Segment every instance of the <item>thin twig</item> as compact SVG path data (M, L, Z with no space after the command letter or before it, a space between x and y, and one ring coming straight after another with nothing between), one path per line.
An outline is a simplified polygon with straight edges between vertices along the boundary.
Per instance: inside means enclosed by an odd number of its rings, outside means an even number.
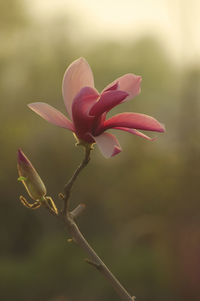
M85 156L82 162L75 171L74 173L68 182L64 187L65 196L64 197L64 204L63 213L65 217L67 216L67 212L69 209L69 200L71 192L73 185L79 174L82 170L85 166L86 167L90 160L90 153L92 149L91 145L86 145L85 148Z
M76 219L80 214L81 216L81 214L85 209L85 204L79 204L77 207L70 212L73 219Z
M110 283L122 300L127 301L133 301L134 297L129 294L119 281L111 272L101 259L99 257L94 250L89 244L80 231L77 225L70 214L68 214L67 217L66 222L68 226L69 230L74 242L75 242L87 253L89 257L90 258L85 261L96 268Z
M63 211L64 217L64 221L68 228L72 239L69 241L73 241L85 251L89 257L86 262L97 269L110 283L117 293L121 298L121 300L127 301L131 301L135 300L135 297L132 297L122 285L119 281L111 272L89 244L83 235L80 231L77 225L74 220L84 208L83 204L79 206L70 212L69 209L69 200L72 188L75 181L77 177L84 167L88 164L90 159L91 145L88 145L88 147L85 147L85 156L82 162L78 167L68 182L64 187L65 196L61 195L60 196L64 201L64 207ZM51 209L47 208L50 212L52 214ZM61 217L59 214L57 217Z
M128 292L122 285L119 281L112 273L96 253L94 250L87 241L79 229L73 218L73 216L69 211L65 220L65 224L66 224L69 230L70 234L72 238L68 239L68 242L74 242L84 250L89 257L89 259L85 259L86 262L97 269L109 282L112 286L116 292L121 298L121 300L128 301L134 301L135 297L130 295ZM59 218L60 216L54 213L50 208L46 207L51 214Z

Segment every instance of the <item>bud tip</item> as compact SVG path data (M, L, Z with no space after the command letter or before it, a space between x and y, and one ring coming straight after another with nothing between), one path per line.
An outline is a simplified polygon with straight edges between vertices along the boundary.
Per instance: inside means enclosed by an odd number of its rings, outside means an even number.
M27 163L27 159L25 155L21 149L18 149L18 164L19 162L23 162Z

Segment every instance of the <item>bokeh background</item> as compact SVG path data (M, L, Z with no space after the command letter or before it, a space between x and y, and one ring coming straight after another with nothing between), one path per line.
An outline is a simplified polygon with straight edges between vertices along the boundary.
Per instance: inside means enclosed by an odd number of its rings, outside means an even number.
M57 196L83 156L82 149L75 146L73 137L70 132L50 125L27 108L29 102L44 101L65 112L61 91L62 77L67 66L75 59L81 56L85 57L93 69L96 85L99 90L119 76L131 72L143 76L142 91L137 98L120 106L111 113L130 111L145 113L153 116L166 125L167 132L152 143L126 133L116 133L124 150L121 154L109 160L104 159L96 147L90 164L77 181L72 197L73 206L85 201L87 208L77 222L85 235L111 269L131 293L137 296L137 301L200 301L200 195L199 191L200 169L200 61L199 18L200 4L198 0L125 0L121 1L103 0L34 0L0 0L0 92L1 96L0 123L0 163L1 199L0 222L0 301L69 301L82 300L86 301L119 300L114 291L95 270L84 262L85 254L74 245L67 243L68 234L61 224L44 210L31 211L22 206L18 199L20 194L26 195L21 183L17 182L16 151L20 146L34 164L46 184L49 194L62 206Z

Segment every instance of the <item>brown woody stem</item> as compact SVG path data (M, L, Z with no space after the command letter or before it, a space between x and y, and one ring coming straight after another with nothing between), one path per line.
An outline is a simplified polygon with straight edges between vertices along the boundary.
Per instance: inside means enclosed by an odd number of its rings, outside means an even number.
M121 300L127 301L131 301L135 300L135 298L131 296L118 280L111 272L101 259L99 257L94 250L89 244L80 231L78 227L70 213L67 214L66 223L67 225L70 233L74 242L78 245L86 252L90 259L86 259L86 262L95 267L110 283L117 293L121 298Z
M135 297L131 296L118 280L111 272L89 244L83 235L80 231L77 225L74 220L76 218L81 214L85 207L84 203L79 205L73 210L69 212L69 200L71 192L73 185L79 174L82 170L88 163L90 159L90 153L92 149L91 145L85 145L85 156L82 162L78 167L68 182L64 187L65 195L59 194L60 198L64 200L64 208L62 214L58 211L51 197L44 197L40 202L36 202L33 204L29 204L24 197L21 196L20 199L24 205L31 209L39 207L42 204L50 213L63 221L67 225L71 238L67 241L73 241L84 250L89 258L85 259L86 262L97 269L109 282L117 293L121 300L127 301L131 301L135 300Z
M67 225L73 241L78 245L86 252L89 257L86 262L93 266L108 280L117 293L121 298L121 300L128 301L133 301L134 299L121 284L115 276L111 272L89 244L83 235L80 231L77 225L74 220L79 214L83 209L81 205L80 205L71 212L69 210L69 200L71 193L72 188L74 183L82 169L87 166L90 160L90 153L92 148L91 145L85 145L85 156L82 162L75 171L68 183L64 186L64 190L65 194L63 197L64 203L64 207L63 211L65 222Z
M74 173L68 182L64 187L65 196L64 197L64 204L63 213L66 218L67 215L68 210L69 212L69 200L71 192L73 185L79 174L82 170L85 166L86 167L90 160L90 155L92 148L93 147L89 144L84 146L85 148L85 156L82 162L75 171Z

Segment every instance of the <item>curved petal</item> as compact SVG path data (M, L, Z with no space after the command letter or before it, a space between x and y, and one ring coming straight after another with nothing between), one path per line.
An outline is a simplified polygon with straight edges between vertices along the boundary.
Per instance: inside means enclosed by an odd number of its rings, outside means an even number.
M71 108L73 100L77 93L85 86L94 87L94 82L92 70L87 62L84 58L80 58L71 63L70 65L67 69L64 75L62 85L62 91L65 105L70 117L72 117L72 112Z
M146 139L150 141L152 141L156 140L156 138L152 138L137 130L129 128L119 127L114 127L116 128L112 128L115 129L125 131L129 133L133 134Z
M165 130L164 126L162 125L155 119L154 118L144 114L134 113L122 113L116 115L109 119L105 121L103 127L103 131L109 128L120 127L130 128L143 130L160 132L164 132Z
M139 76L129 73L130 74L126 74L120 77L106 87L103 91L111 89L118 83L118 89L126 92L129 94L127 98L124 100L128 100L131 99L140 93L141 89L140 86L142 78L143 77Z
M89 114L97 117L104 113L109 111L114 107L122 102L128 95L126 92L117 90L110 90L102 93L99 100L93 105L89 113Z
M107 89L105 88L103 91L103 92L113 90L117 90L119 85L120 84L116 81L114 81L113 84L114 85L110 84L106 87L109 87Z
M79 138L85 141L90 142L91 138L90 135L88 138L88 133L92 133L93 130L95 117L90 115L89 112L91 108L96 101L98 99L99 95L96 90L90 87L85 87L81 89L81 90L76 96L74 99L72 106L72 116L75 129L75 132Z
M32 103L28 105L29 108L46 120L51 123L60 127L68 129L72 131L74 131L74 127L72 123L69 119L56 109L53 107L45 103L41 102L35 102L37 103Z
M122 151L120 150L122 150L118 141L115 136L109 133L102 133L101 135L93 137L93 138L97 144L102 154L107 158L112 157L116 155Z

